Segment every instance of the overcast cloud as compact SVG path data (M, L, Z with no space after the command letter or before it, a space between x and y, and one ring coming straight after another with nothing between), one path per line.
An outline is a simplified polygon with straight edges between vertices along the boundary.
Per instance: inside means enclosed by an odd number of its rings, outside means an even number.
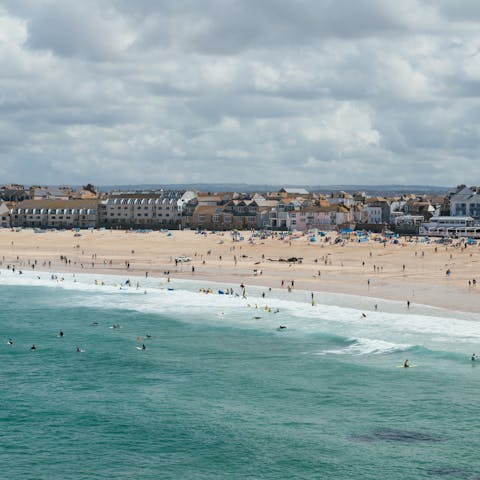
M479 183L480 119L480 2L476 0L253 0L70 0L0 0L0 182L117 184L130 183L240 182L291 184L384 184L389 183L446 185Z

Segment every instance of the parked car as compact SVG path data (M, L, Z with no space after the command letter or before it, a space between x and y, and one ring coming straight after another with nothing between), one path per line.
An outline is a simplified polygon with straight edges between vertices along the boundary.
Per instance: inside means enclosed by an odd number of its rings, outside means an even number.
M191 258L186 256L182 256L184 255L175 257L175 261L178 262L190 262L191 260Z

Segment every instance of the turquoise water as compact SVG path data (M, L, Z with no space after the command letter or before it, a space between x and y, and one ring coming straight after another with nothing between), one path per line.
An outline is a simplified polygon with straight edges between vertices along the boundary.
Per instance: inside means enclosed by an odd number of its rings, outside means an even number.
M265 300L254 293L247 299L192 293L192 284L172 283L170 292L153 279L143 287L120 290L109 277L106 287L94 286L90 277L60 284L50 281L47 275L18 279L4 270L0 276L0 359L1 401L0 460L3 478L18 479L351 479L421 479L425 478L480 479L480 461L478 456L480 369L469 361L480 337L480 329L474 316L428 310L406 312L400 305L390 304L380 312L368 311L366 318L350 306L318 303L314 308L299 297L285 299L282 293L268 292ZM419 367L411 369L396 368L407 358ZM262 309L266 304L281 311L275 315ZM282 323L289 328L279 331L275 328ZM147 350L136 350L144 342ZM15 345L6 345L10 337Z

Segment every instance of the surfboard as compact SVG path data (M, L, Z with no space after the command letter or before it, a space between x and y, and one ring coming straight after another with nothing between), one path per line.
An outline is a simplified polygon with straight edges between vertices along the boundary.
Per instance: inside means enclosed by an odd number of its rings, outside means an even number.
M411 368L415 368L419 365L409 365L409 367L405 367L402 365L397 365L396 368L402 368L406 369Z

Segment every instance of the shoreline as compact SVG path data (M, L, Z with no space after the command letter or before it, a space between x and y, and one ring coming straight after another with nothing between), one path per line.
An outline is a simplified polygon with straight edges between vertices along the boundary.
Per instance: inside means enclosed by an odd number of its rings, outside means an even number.
M40 271L60 273L83 273L93 275L101 274L140 278L162 278L169 276L173 279L236 285L244 284L248 287L283 289L287 294L287 287L294 281L293 291L314 292L319 302L322 294L354 295L372 301L372 308L378 300L402 302L456 312L473 313L480 311L480 287L464 287L480 270L476 264L480 261L480 248L476 246L463 250L450 246L402 241L398 244L383 245L376 241L310 244L307 236L286 240L273 239L233 242L226 233L210 234L206 237L190 231L175 231L170 238L161 232L140 233L117 231L87 231L76 237L72 231L52 232L37 234L30 230L12 231L0 230L0 269L9 265L25 271ZM191 262L175 265L174 258L177 254L191 257ZM303 258L302 263L271 261L295 256ZM455 272L450 277L445 274L446 268ZM244 232L246 239L250 232Z
M43 270L22 272L22 275L17 276L17 272L0 268L0 285L2 278L2 273L11 273L10 278L19 278L19 282L8 283L7 285L51 287L62 287L66 285L70 286L72 278L78 279L83 277L91 281L72 282L78 285L104 287L121 287L127 279L135 279L130 287L121 289L131 293L137 290L144 290L150 292L154 290L164 290L171 286L173 290L184 290L193 293L202 293L203 289L209 288L213 290L210 294L214 296L218 295L217 290L233 289L237 297L241 297L238 284L223 281L200 278L187 278L171 277L171 282L165 277L148 277L148 284L140 283L135 287L135 282L143 277L136 275L120 275L120 273L75 271L65 269L60 271L47 271ZM315 299L315 306L330 306L353 309L358 311L393 314L408 313L432 316L446 316L465 317L471 319L470 315L476 312L460 311L422 303L412 303L411 309L406 309L404 303L394 299L367 296L348 293L329 291L314 291ZM284 289L271 287L255 284L249 284L246 299L254 298L258 301L272 302L276 300L298 302L309 306L312 291L297 288L290 293ZM31 280L49 280L51 275L57 276L63 274L71 276L54 279L55 283L36 285L32 283L24 284L20 279ZM268 292L266 299L261 297L262 292ZM157 285L152 285L153 281L164 282ZM378 310L373 309L375 304L379 306Z

